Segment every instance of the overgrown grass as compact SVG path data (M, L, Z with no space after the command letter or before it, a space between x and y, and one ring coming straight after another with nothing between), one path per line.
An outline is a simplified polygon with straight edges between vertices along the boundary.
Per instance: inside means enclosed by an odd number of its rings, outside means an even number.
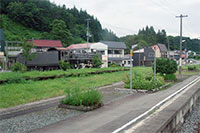
M97 104L101 103L101 101L103 97L102 93L98 90L90 89L86 90L82 90L79 88L74 88L70 89L67 89L66 91L67 95L65 99L61 101L61 103L69 105L78 106L93 106Z
M157 75L156 81L157 81L155 85L154 83L154 79L153 72L151 68L143 69L145 68L139 68L137 69L133 69L133 76L132 85L133 89L137 89L152 90L161 86L165 84L163 77L158 74ZM125 81L124 79L125 84L125 88L130 88L130 80L129 75L127 75Z
M184 65L182 68L182 75L191 76L195 75L199 73L200 73L200 65ZM188 67L191 66L195 66L196 68L196 70L194 71L188 71ZM179 75L179 73L177 70L176 75Z
M114 83L115 82L122 81L129 72L127 70L126 72L122 71L120 72L110 73L106 73L99 75L95 75L79 77L63 78L50 80L40 81L24 81L24 83L19 83L5 84L0 86L0 108L5 108L22 104L39 100L53 97L57 96L64 95L64 90L74 88L86 89L90 88L94 88L103 86Z
M33 78L47 76L55 76L53 75L58 76L64 74L73 74L71 73L76 74L78 73L83 74L89 72L95 72L107 70L119 70L124 68L120 67L116 67L114 68L93 68L77 69L70 69L66 71L61 70L47 71L31 71L22 73L20 72L14 72L4 73L0 73L0 80L7 80L17 78L24 78L29 77Z

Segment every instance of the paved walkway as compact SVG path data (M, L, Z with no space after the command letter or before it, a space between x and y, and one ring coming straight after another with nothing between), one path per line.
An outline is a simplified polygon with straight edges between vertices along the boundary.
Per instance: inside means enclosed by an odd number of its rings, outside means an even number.
M105 106L94 111L85 113L79 116L68 119L45 127L39 130L33 131L36 133L109 133L115 130L128 122L143 113L162 100L168 96L184 86L195 79L198 76L193 76L183 82L177 84L169 89L150 94L138 93L136 93L130 96L124 98L118 101L113 102Z

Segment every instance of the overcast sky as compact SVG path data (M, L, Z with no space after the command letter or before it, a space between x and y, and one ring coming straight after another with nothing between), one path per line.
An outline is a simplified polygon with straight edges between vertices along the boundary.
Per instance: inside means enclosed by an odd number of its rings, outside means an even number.
M82 9L87 11L91 15L95 16L101 23L103 27L110 29L120 37L122 36L136 34L138 30L148 25L154 27L156 31L159 29L165 29L168 35L179 35L179 26L180 20L174 16L178 16L181 14L190 16L183 19L183 35L188 36L194 38L200 37L200 0L49 0L52 2L56 3L57 5L61 5L65 4L69 9L75 6L79 9L83 8Z

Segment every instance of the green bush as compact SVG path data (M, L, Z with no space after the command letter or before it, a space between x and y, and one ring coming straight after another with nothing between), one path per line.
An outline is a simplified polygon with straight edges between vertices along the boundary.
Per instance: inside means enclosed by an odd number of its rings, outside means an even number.
M95 54L92 58L93 69L94 68L100 68L102 64L103 64L101 60L97 54Z
M188 66L188 70L192 71L197 70L197 67L195 66Z
M120 67L120 65L115 63L109 63L108 66L111 67Z
M25 79L20 77L17 75L13 75L13 76L9 78L8 83L8 84L15 83L26 83L26 80Z
M134 71L133 74L133 78L132 85L133 89L138 89L151 90L159 87L163 85L164 85L165 82L164 81L163 77L158 75L157 74L156 81L156 86L154 83L154 78L153 74L148 75L144 74L143 74L140 72ZM125 88L130 88L130 79L128 75L127 76L125 80Z
M63 104L71 105L76 106L82 106L80 105L87 106L92 106L96 104L99 104L101 101L103 96L98 90L90 89L86 90L82 90L78 88L73 88L75 89L67 89L66 91L67 95L65 99L63 100L62 101Z
M167 75L163 75L164 79L164 80L168 80L175 81L176 79L176 75L174 74L165 74Z
M65 71L66 71L66 70L71 68L71 66L69 62L61 61L59 63L61 69Z
M27 71L27 67L24 65L18 62L14 64L11 68L12 71L17 72L23 72Z
M176 61L172 60L173 59L158 58L156 60L156 72L162 74L162 75L167 74L172 74L176 72L177 70L178 65L177 65ZM153 66L153 71L154 69L154 64Z

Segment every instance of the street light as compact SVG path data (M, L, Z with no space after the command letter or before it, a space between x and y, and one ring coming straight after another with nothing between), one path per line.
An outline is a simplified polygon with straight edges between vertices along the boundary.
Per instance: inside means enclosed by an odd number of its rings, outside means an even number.
M133 61L133 57L132 59L133 55L133 52L134 48L138 46L138 44L134 44L136 45L132 45L131 47L130 56L131 54L130 58L131 62L130 75L130 89L132 90L133 89L132 86L132 73Z

